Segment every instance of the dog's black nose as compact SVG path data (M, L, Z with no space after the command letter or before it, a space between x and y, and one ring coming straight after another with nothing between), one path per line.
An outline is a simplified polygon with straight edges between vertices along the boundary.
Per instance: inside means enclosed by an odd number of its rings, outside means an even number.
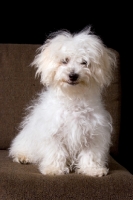
M75 73L71 73L70 75L69 73L69 79L72 81L76 81L78 79L79 75Z

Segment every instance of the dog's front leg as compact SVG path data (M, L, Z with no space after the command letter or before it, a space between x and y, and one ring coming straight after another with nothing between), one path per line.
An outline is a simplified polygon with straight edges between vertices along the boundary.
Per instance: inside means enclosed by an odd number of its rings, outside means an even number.
M90 150L85 149L79 154L78 158L78 162L76 172L77 173L85 174L91 176L95 176L100 177L106 175L107 175L108 171L108 167L107 169L103 160L102 161L102 156L98 153L100 152L93 152Z
M45 175L47 174L52 175L57 175L69 173L69 169L66 164L67 154L67 153L64 148L58 147L60 148L50 148L50 147L49 145L49 150L48 152L46 148L45 151L46 149L45 154L45 155L41 162L40 161L39 168L40 172Z

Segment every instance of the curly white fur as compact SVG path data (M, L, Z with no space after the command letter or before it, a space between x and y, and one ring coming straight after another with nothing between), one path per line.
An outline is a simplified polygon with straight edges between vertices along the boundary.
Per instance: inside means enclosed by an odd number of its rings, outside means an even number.
M14 161L22 163L37 163L42 174L60 174L69 173L71 170L80 173L92 176L102 176L107 174L108 170L107 166L109 150L111 142L112 122L110 114L105 110L102 98L102 92L104 87L109 85L112 79L112 75L113 69L116 64L115 54L103 44L100 38L93 34L88 27L78 33L72 34L67 31L59 31L50 35L44 44L39 48L36 56L31 65L37 67L36 75L41 75L41 83L47 87L47 91L45 90L41 92L37 101L28 109L30 109L29 113L21 123L21 129L19 133L12 142L9 150L9 154L13 159Z

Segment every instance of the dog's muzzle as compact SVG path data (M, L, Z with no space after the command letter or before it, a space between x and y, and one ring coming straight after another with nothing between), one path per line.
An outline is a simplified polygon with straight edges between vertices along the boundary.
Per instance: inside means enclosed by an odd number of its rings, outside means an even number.
M78 84L77 79L78 81L79 75L76 73L72 73L70 74L69 75L69 84L73 85Z

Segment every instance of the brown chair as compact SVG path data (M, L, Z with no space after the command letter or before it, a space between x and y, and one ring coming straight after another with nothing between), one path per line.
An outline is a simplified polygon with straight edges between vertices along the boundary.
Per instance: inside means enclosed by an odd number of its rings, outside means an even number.
M108 109L113 118L114 131L112 137L113 144L110 150L109 168L110 170L108 175L100 178L77 174L72 173L67 175L51 176L41 174L36 166L31 164L23 165L13 162L11 158L8 157L8 149L11 141L17 133L17 129L21 120L24 109L28 104L42 88L39 79L35 79L35 70L29 66L35 55L35 51L41 45L21 44L0 44L0 200L48 200L66 200L70 199L79 200L118 200L133 200L133 176L130 172L117 162L114 158L117 158L119 142L121 114L121 92L120 71L119 67L120 65L118 52L116 52L118 59L118 67L115 71L114 75L114 79L107 91L104 91L104 99Z

